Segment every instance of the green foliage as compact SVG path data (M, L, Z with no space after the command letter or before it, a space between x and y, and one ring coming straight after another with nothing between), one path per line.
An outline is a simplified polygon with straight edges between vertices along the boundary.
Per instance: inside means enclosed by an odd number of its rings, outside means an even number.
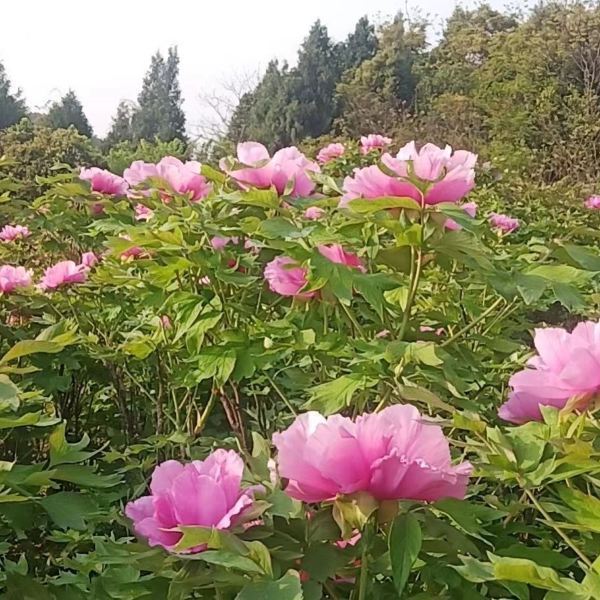
M89 138L93 136L92 129L84 113L82 105L74 92L70 90L57 102L53 103L44 119L45 123L51 128L56 129L66 129L73 127L80 134Z
M138 143L124 141L112 146L106 156L107 168L112 172L121 175L126 168L135 160L140 160L152 163L158 162L163 156L173 156L182 160L189 159L189 150L186 144L179 139L175 139L169 142L164 142L157 138L153 141L142 140Z
M19 121L26 115L26 107L24 99L21 96L20 89L15 92L11 92L11 83L6 73L4 65L0 61L0 130L13 125Z

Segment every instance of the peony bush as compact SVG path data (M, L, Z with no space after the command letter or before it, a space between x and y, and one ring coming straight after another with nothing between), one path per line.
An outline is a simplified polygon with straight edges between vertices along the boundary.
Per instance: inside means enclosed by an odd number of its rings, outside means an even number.
M519 188L510 204L507 183L490 175L470 151L431 144L399 144L376 133L359 140L330 143L310 158L294 147L271 153L257 142L244 142L217 167L167 156L155 162L134 161L120 176L95 167L38 177L41 194L33 200L20 196L20 184L0 176L3 211L0 223L0 420L3 454L0 464L0 588L5 596L59 600L86 598L250 599L503 598L559 600L599 598L599 456L600 338L596 215L582 198L548 206Z

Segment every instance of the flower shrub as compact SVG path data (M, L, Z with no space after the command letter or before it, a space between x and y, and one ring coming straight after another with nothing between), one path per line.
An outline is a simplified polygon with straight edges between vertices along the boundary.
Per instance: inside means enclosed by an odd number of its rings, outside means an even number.
M409 143L393 156L385 151L391 139L370 147L345 140L343 152L319 164L293 147L270 154L262 145L247 141L219 168L171 157L132 163L120 177L96 170L56 171L35 181L42 194L25 202L1 160L2 227L22 224L30 235L0 246L0 428L3 434L0 486L1 590L8 598L152 598L291 599L444 598L592 599L598 597L598 432L596 401L600 390L597 219L571 189L558 204L555 192L534 191L477 169L475 156L466 151ZM489 217L509 208L521 227L499 236Z

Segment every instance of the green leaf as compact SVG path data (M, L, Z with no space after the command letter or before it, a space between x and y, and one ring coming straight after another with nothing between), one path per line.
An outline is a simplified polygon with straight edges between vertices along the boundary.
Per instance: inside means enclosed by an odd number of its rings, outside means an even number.
M370 200L362 199L349 200L348 206L352 212L364 215L372 214L379 211L393 209L403 209L418 210L419 206L417 202L411 198L405 197L384 197Z
M221 386L227 381L235 366L236 362L236 352L232 349L217 346L204 349L198 357L198 365L199 373L197 377L197 381L213 378L217 386Z
M360 390L364 390L376 385L378 381L359 374L353 373L348 375L344 375L333 380L316 386L312 389L311 397L304 407L305 409L316 410L326 415L332 414L338 412L343 408L349 406L355 393Z
M63 529L74 529L82 531L86 529L86 521L96 512L98 508L92 498L83 494L74 492L59 492L50 495L42 499L40 503L57 526Z
M0 429L8 429L18 427L33 425L37 424L41 418L41 412L39 411L37 412L30 412L18 417L0 417Z
M538 300L544 293L548 286L548 281L541 277L528 274L518 273L515 276L515 280L517 288L523 299L528 305Z
M66 422L62 422L49 436L50 458L50 466L67 463L76 463L86 461L95 455L100 451L83 452L82 450L88 446L90 442L89 437L85 433L79 442L73 443L67 442L65 436Z
M553 282L562 283L572 283L584 280L589 277L589 273L583 271L569 265L561 264L556 265L540 265L535 267L527 272L527 275L531 275L543 278Z
M207 550L198 554L197 558L205 562L227 568L236 569L245 573L258 574L264 574L263 568L250 558L236 554L232 552L224 550Z
M86 487L103 489L113 487L121 482L121 475L117 474L105 475L101 475L95 472L95 468L88 465L63 464L58 466L51 471L51 478L54 480L66 481L78 485Z
M389 535L388 541L394 584L398 595L401 596L409 577L411 569L415 562L421 549L422 543L422 535L419 521L409 513L397 517L393 523Z
M299 574L295 571L288 571L282 578L276 581L268 581L248 584L240 591L235 600L303 600L303 594Z
M16 343L0 360L0 365L5 364L11 361L31 354L42 353L58 353L63 349L63 345L55 342L39 340L25 340Z
M19 388L12 382L8 376L0 374L0 411L9 410L16 411L19 406Z

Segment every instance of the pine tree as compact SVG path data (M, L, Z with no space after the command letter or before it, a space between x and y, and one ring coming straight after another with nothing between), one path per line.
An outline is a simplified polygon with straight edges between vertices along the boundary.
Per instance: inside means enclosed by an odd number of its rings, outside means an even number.
M134 111L130 103L122 100L117 107L117 111L112 121L111 127L104 141L105 146L109 148L123 141L129 141L133 140L132 121Z
M59 101L54 103L50 108L46 117L46 121L51 128L56 129L68 129L71 125L81 134L90 138L94 135L91 126L85 114L81 103L73 90L69 90Z
M21 96L21 90L11 93L11 83L5 71L4 65L0 62L0 129L8 127L16 123L25 116L27 111L24 99Z
M353 32L349 34L345 42L339 45L340 61L344 71L357 68L362 62L371 58L375 55L378 47L378 42L374 27L369 21L367 16L363 16L357 23Z
M138 107L133 116L132 122L133 136L135 140L152 140L157 138L163 141L170 141L176 139L186 140L185 131L185 116L182 110L182 100L178 81L179 69L179 59L176 48L169 48L167 62L159 51L152 57L150 67L143 81L142 89L138 97Z

